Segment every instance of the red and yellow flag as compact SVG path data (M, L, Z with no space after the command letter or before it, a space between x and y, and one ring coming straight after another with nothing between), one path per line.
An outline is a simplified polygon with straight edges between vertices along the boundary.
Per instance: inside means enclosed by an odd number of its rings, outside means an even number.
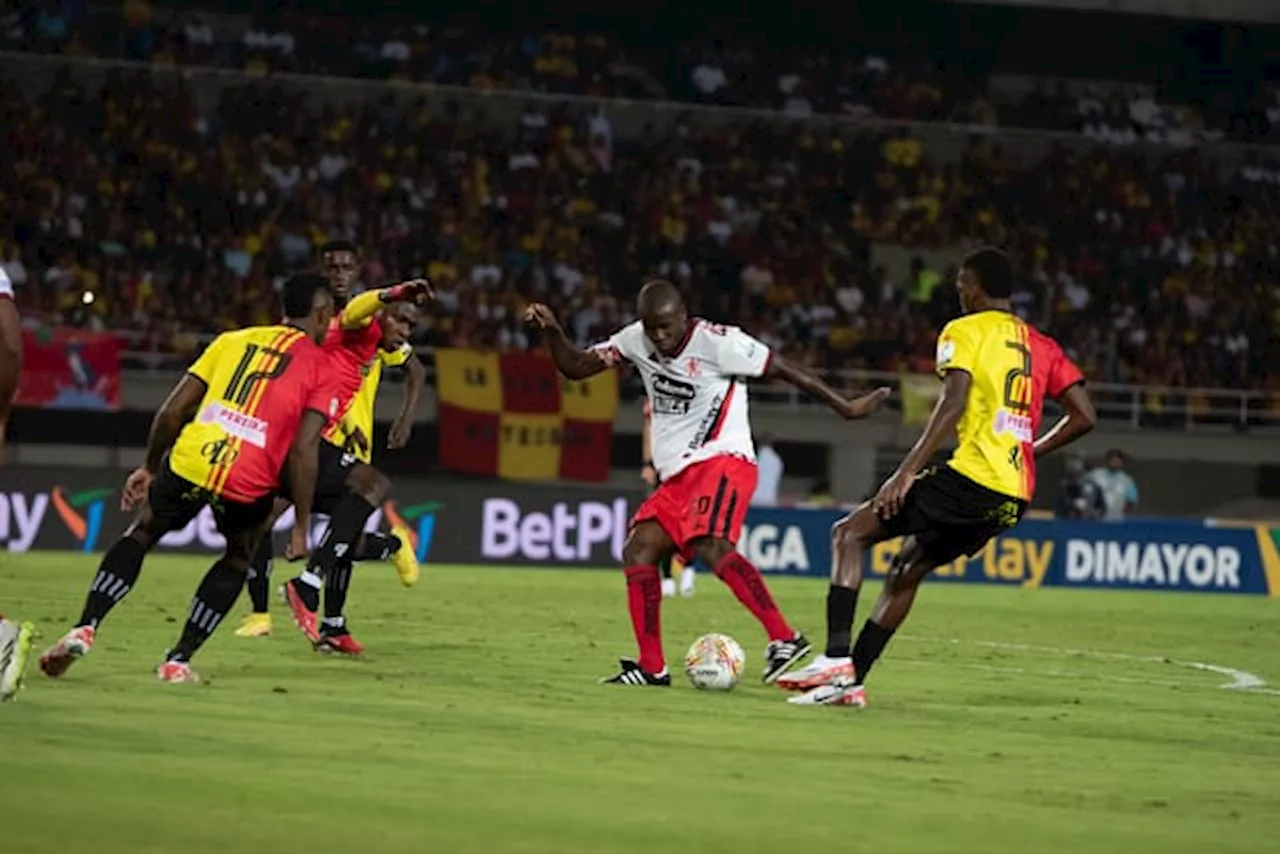
M565 479L597 481L607 480L612 444L612 428L618 407L618 378L613 369L584 381L562 380L549 357L541 353L484 353L470 350L442 349L436 351L437 387L440 435L440 463L443 468L466 473L494 475L512 479L543 480Z

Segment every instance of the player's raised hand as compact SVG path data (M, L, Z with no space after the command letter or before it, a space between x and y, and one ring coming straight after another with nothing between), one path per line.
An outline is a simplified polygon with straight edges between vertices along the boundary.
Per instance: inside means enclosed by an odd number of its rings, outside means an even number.
M405 281L386 289L383 298L385 302L409 302L419 306L425 305L435 298L434 290L427 279L420 278Z
M524 323L535 327L544 332L560 328L558 322L554 314L549 307L541 303L531 303L526 307L523 318Z
M846 401L840 413L843 417L850 420L864 418L878 409L891 395L891 387L881 387L868 394L855 398Z
M153 478L153 474L144 468L138 467L127 478L122 492L121 503L121 509L127 512L131 512L141 505L146 498Z

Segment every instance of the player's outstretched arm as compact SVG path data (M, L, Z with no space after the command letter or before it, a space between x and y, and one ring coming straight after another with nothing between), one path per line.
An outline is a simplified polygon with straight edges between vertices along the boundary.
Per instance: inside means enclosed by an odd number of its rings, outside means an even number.
M1057 400L1065 412L1052 428L1034 442L1034 456L1039 458L1072 443L1092 430L1096 424L1096 413L1090 397L1082 384L1078 383L1069 387Z
M391 427L388 440L388 448L397 449L406 447L411 436L419 402L426 379L426 370L420 359L412 354L403 366L406 373L401 410Z
M562 375L570 379L585 379L607 370L610 366L603 356L590 350L584 350L574 345L567 337L550 309L545 304L533 303L526 308L523 321L541 332L550 354L557 368Z
M881 518L889 518L897 514L917 475L926 467L948 436L952 435L966 408L972 377L966 370L952 369L946 372L940 396L919 438L892 476L882 486L873 500L874 509Z
M343 329L357 329L367 326L378 312L389 304L399 302L410 302L422 306L434 298L434 291L426 279L414 279L388 287L366 291L351 299L340 315L340 322Z
M825 403L843 418L850 420L862 418L874 412L891 394L891 388L881 387L866 395L848 400L833 389L818 377L786 361L776 354L772 354L764 375L767 378L783 380L794 387Z

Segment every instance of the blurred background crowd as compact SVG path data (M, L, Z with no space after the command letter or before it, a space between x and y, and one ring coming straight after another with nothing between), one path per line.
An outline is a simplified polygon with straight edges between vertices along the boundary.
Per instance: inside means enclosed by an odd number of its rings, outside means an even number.
M426 274L438 288L441 304L420 330L421 343L513 348L526 342L517 318L525 300L548 300L579 339L590 341L629 319L630 299L646 275L662 274L685 286L700 313L735 322L812 366L928 372L937 328L955 311L949 281L959 248L988 242L1008 247L1021 262L1017 310L1058 337L1093 379L1137 384L1280 389L1277 162L1261 144L1271 142L1269 89L1189 105L1158 101L1143 81L1081 84L997 75L998 69L893 33L841 53L766 49L762 37L659 45L611 34L541 30L504 35L460 22L379 21L378 28L306 3L258 16L171 12L133 1L109 8L51 0L13 6L0 20L5 50L246 70L213 86L141 66L111 67L87 76L50 64L46 81L1 81L0 112L13 160L0 175L0 256L28 317L118 331L134 351L191 352L210 332L272 319L274 288L327 238L346 237L363 248L366 283ZM446 84L464 88L325 99L307 79L272 76L281 71ZM996 125L1040 128L1035 155L990 128ZM689 105L680 111L599 100L619 97ZM949 124L939 137L926 125L859 121L872 117ZM535 92L476 103L471 91ZM707 112L696 104L757 108Z

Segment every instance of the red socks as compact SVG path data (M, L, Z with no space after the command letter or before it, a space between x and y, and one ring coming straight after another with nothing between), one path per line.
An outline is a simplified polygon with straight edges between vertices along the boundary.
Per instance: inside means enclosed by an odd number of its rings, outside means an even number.
M650 674L658 674L666 669L662 645L660 620L661 598L661 574L657 566L649 565L629 566L625 571L630 616L639 650L639 667Z
M779 610L759 570L738 552L734 551L724 557L714 568L714 573L730 588L741 603L747 607L765 629L770 640L792 640L796 633Z

